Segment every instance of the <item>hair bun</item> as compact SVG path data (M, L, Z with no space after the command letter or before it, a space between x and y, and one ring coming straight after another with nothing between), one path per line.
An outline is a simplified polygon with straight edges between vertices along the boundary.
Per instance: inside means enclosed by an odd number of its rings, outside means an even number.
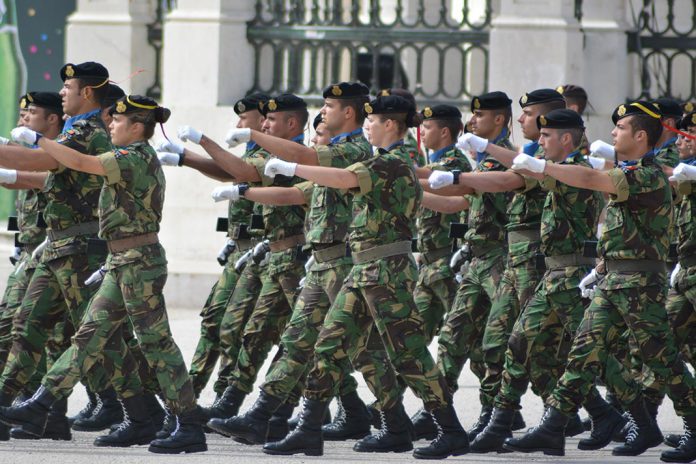
M420 125L423 121L424 119L422 114L418 112L412 111L413 112L409 112L406 118L406 123L407 127L416 127Z
M167 122L171 114L171 111L167 108L158 106L154 111L155 111L155 121L162 124Z

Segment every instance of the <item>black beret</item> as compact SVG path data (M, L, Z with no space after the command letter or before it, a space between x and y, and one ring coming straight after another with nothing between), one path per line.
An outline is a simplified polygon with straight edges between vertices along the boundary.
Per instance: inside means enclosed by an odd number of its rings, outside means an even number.
M522 108L533 105L551 102L554 101L565 102L564 98L557 90L545 88L547 89L538 89L528 93L526 93L519 99L519 103Z
M377 95L377 97L392 96L398 96L403 98L409 101L415 109L417 106L416 101L414 96L409 90L401 88L387 88L381 90Z
M257 93L259 92L250 94L239 100L234 104L234 110L237 115L244 113L249 111L256 110L260 111L260 103L266 103L270 98L270 96L264 93Z
M106 94L102 103L102 108L108 108L114 105L116 101L125 96L125 93L122 88L115 84L109 83L107 87Z
M462 116L460 110L456 107L451 105L441 104L442 105L429 106L424 108L421 112L424 120L432 119L437 120L446 119L461 120Z
M151 98L139 95L127 95L117 100L115 104L110 109L109 114L126 114L146 110L156 110L159 106L157 102Z
M27 97L26 99L26 94L22 94L24 95L21 95L18 101L19 108L23 110L27 108L28 106Z
M615 125L620 119L628 116L638 114L645 114L660 120L662 115L660 109L652 103L645 101L636 101L630 103L619 105L614 111L612 115L612 120Z
M587 92L582 87L570 84L559 86L555 89L559 93L565 98L574 98L587 100L588 98Z
M471 101L470 109L472 113L476 110L489 110L502 109L510 107L512 101L505 92L498 91L491 92L476 96Z
M53 110L63 115L62 98L57 92L30 92L26 94L27 103L36 106Z
M679 121L677 128L682 130L686 130L690 127L696 126L696 112L692 112L685 114Z
M61 78L64 82L68 79L79 78L100 80L104 80L104 84L108 82L109 76L108 70L104 66L99 63L93 62L85 62L80 64L67 63L61 68L60 73Z
M375 114L406 113L415 113L415 106L409 101L402 97L394 95L382 96L376 98L368 103L365 103L364 108L364 112L366 115Z
M265 116L269 113L302 110L306 110L307 106L305 100L293 94L285 93L287 94L282 94L270 99L266 102L259 103L259 111Z
M663 117L673 117L680 118L683 112L682 107L679 102L670 98L662 97L652 101L653 105L655 105L660 111Z
M324 121L323 120L321 113L318 113L315 117L313 121L313 128L316 130L319 125L320 124Z
M548 112L547 114L538 116L536 121L538 129L547 128L557 129L572 128L584 129L584 123L582 117L575 111L567 109L559 109Z
M323 98L346 99L360 97L369 95L369 90L367 86L360 82L341 82L326 87L323 92Z

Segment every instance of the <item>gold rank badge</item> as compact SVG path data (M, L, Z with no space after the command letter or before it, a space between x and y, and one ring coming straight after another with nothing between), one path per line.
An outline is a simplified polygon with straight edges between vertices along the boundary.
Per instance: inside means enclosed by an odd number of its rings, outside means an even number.
M522 104L526 104L528 100L528 95L526 94L521 97L521 102Z
M627 109L626 109L625 105L620 105L617 111L617 113L619 117L623 117L626 113Z
M368 103L365 103L364 105L364 109L365 113L370 114L372 114L373 110L372 106Z
M341 96L343 92L342 92L341 88L337 85L334 85L332 88L331 93L332 91L332 95L337 96Z
M430 107L426 107L423 112L424 116L427 118L428 118L432 117L433 113L431 108Z
M277 104L274 99L270 99L267 105L269 110L271 111L275 111L277 108Z
M119 101L116 106L116 111L119 113L123 113L126 111L127 107L125 103L123 101Z
M75 73L74 69L73 69L72 65L67 65L65 71L65 75L68 77L73 77Z
M545 117L542 114L539 118L539 121L542 126L546 126L547 125L547 121Z

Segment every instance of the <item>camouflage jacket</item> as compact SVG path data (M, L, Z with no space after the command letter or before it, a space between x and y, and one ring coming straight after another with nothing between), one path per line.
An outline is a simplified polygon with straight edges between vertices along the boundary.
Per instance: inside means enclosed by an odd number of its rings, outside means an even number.
M99 200L100 238L107 240L116 240L159 231L165 194L165 176L155 151L146 141L139 141L122 148L117 148L113 151L97 156L105 171L104 182ZM132 249L108 255L107 265L113 267L137 261L146 258L155 264L153 260L155 256L165 263L164 253L150 254L150 246Z
M48 174L44 189L47 200L44 216L49 230L60 231L76 225L98 221L98 205L102 182L101 176L84 173L69 169L62 165ZM74 123L72 128L65 131L59 135L56 141L81 153L95 156L110 151L112 146L98 111L92 115ZM42 261L47 262L65 256L86 252L87 235L80 235L51 241L43 252Z
M636 161L625 162L608 172L616 188L616 195L610 195L606 216L598 246L598 255L605 260L646 260L665 261L668 255L669 245L669 237L667 232L672 222L672 192L666 176L654 156L648 155ZM614 289L665 284L666 273L621 273L609 272L600 284L607 289Z
M19 190L17 194L16 206L19 231L18 239L20 243L28 245L36 245L42 242L46 236L45 228L39 227L38 223L39 215L43 213L47 202L46 195L41 191L37 189L29 189L25 190Z
M683 181L678 183L677 190L682 197L677 211L676 222L677 226L678 252L679 259L692 258L696 257L696 182L692 181Z
M251 201L241 196L239 200L234 202L230 201L228 208L228 237L231 239L236 240L240 238L240 231L243 226L249 227L250 225L251 217L254 211L254 202ZM246 150L241 159L244 160L256 157L256 153L261 150L261 146L255 145Z
M674 137L655 149L655 160L657 164L674 168L680 162L678 149L676 143L677 138Z

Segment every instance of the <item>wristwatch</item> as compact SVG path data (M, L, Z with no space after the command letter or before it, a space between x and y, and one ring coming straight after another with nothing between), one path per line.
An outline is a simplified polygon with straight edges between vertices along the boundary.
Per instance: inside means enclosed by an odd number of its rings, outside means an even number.
M459 184L459 176L461 172L461 170L455 169L451 171L451 172L453 176L453 184L455 185Z
M244 196L246 192L250 187L248 183L240 183L242 184L238 184L238 188L239 196L242 197Z

